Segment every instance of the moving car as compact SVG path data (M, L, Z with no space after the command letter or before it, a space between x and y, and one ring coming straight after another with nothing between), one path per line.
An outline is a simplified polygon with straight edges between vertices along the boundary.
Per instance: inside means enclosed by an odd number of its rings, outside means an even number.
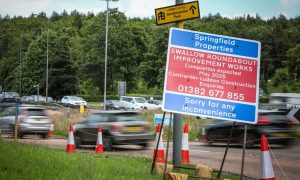
M154 110L161 109L162 105L160 101L156 100L149 100L145 102L145 109L152 110Z
M129 102L125 101L120 101L121 104L128 110L134 110L139 111L144 109L144 106L143 106Z
M247 136L247 140L246 147L251 147L256 144L260 144L260 138L262 134L265 134L270 144L280 144L284 146L290 145L295 139L295 131L294 126L291 121L287 118L287 111L271 110L259 110L258 117L258 123L253 125L248 124ZM207 138L209 144L216 142L227 142L231 129L233 122L227 121L218 121L206 125L205 129ZM237 122L230 142L234 143L243 144L244 128L244 124Z
M106 109L109 110L125 110L127 109L125 105L126 104L124 104L121 102L117 100L107 100L105 106L106 104Z
M147 100L143 97L137 97L125 96L121 96L120 99L120 101L124 101L132 103L138 105L142 107L142 109L145 109L145 103Z
M28 134L36 134L40 135L44 138L48 137L48 132L50 129L51 125L51 121L49 117L45 114L45 109L40 107L34 106L20 106L18 109L18 138L22 138L23 135ZM16 107L8 107L10 108L6 108L0 112L0 124L1 132L4 133L10 134L14 133L15 122L16 112Z
M82 103L85 107L87 106L87 102L84 100L83 99L83 98L75 96L64 96L61 101L61 103L62 103L67 106L74 107L79 107Z
M143 148L147 147L148 142L150 139L150 124L142 119L142 116L138 112L128 111L99 111L93 113L86 119L82 122L77 124L74 131L75 137L75 144L78 148L82 145L96 145L97 135L99 125L102 129L102 135L104 148L109 149L114 145L133 144L142 146Z

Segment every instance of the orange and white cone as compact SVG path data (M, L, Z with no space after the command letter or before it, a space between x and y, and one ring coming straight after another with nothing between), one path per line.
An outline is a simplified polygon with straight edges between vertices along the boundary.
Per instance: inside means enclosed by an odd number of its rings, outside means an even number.
M102 132L102 128L100 127L98 127L98 133L96 146L95 151L96 154L102 154L103 152L103 147Z
M184 132L182 138L182 149L181 151L182 159L181 163L184 164L190 164L189 146L188 133L188 124L185 124L184 128Z
M163 145L162 136L159 138L159 134L161 127L160 123L158 123L157 128L157 130L155 142L156 142L155 147L153 148L156 148L157 146L157 142L158 144L158 146L157 150L155 149L154 149L154 153L153 158L154 159L156 153L156 161L154 162L159 163L163 163L165 162L164 157L164 152ZM158 138L159 140L160 138L159 142L158 142Z
M201 140L202 142L206 142L207 140L206 132L205 131L205 127L202 127Z
M73 134L73 130L72 125L70 125L68 137L66 152L69 153L74 153L75 151L74 138Z
M48 131L48 135L51 136L55 135L54 134L54 124L51 124L50 126L50 130Z
M268 147L267 139L266 139L265 135L262 135L261 138L261 176L260 180L275 180L275 178L272 164Z

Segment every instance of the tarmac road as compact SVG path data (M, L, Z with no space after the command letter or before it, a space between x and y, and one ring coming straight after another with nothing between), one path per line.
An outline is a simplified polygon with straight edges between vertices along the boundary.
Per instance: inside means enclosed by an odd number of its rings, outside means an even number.
M278 147L271 147L270 153L272 160L275 176L277 180L283 180L287 179L292 180L297 180L300 176L300 143L298 143L293 146L288 148ZM190 156L191 164L196 164L201 163L209 166L216 170L220 168L226 146L225 144L215 144L210 146L202 142L189 142ZM260 178L260 146L250 149L246 149L245 157L244 174L245 176L252 177L256 179ZM116 146L114 151L105 151L104 154L108 155L113 154L131 156L141 156L151 158L153 157L153 149L154 143L151 142L148 149L143 149L138 146L129 145L125 146ZM241 173L242 149L238 146L230 146L224 166L223 171L239 174ZM38 137L25 138L25 139L18 140L22 142L40 144L51 148L66 149L67 139L41 139ZM94 146L86 146L75 151L94 152ZM170 145L168 160L172 160L172 142ZM164 148L167 147L165 141ZM273 151L274 156L271 156ZM274 158L275 155L276 161Z

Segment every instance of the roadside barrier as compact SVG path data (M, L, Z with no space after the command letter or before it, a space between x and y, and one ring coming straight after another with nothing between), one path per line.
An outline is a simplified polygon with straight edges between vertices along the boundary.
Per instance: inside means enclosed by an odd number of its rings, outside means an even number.
M96 146L95 151L96 154L102 154L103 152L103 147L102 132L102 128L100 127L98 127L98 133Z
M275 180L275 178L272 164L269 151L267 139L266 139L265 135L262 135L261 138L261 176L260 180Z
M190 164L189 146L188 133L188 124L185 124L184 129L183 135L182 138L182 148L181 153L182 159L181 163L184 164Z
M75 153L75 148L74 141L73 130L72 125L70 125L68 137L68 139L66 151L68 153Z
M156 143L154 147L155 147L157 146L157 142L158 144L157 152L155 148L154 150L153 159L155 159L155 153L156 155L156 161L154 162L159 163L164 163L165 161L164 157L164 153L163 144L162 137L159 138L159 135L161 127L160 123L158 123L157 128L156 138L155 141Z
M54 124L51 124L50 126L50 130L48 131L48 135L51 136L55 135L54 134Z
M201 140L202 142L206 142L207 140L206 132L205 131L205 127L202 127Z

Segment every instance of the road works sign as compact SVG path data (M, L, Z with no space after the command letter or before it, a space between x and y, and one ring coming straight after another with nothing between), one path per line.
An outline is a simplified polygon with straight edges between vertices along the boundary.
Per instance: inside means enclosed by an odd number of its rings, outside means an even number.
M175 22L185 20L197 18L201 17L200 16L198 1L193 1L195 2L191 2L183 4L171 6L155 9L156 19L156 24L159 25Z
M228 120L255 124L257 121L258 101L259 81L260 53L261 46L260 42L251 40L205 33L174 28L173 27L170 31L169 40L164 89L163 100L163 110L165 111Z

